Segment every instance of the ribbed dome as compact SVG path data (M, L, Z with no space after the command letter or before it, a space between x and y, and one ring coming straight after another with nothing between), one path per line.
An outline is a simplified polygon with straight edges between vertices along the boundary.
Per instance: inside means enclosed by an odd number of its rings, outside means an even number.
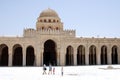
M49 8L41 12L40 17L58 17L58 14L53 10Z

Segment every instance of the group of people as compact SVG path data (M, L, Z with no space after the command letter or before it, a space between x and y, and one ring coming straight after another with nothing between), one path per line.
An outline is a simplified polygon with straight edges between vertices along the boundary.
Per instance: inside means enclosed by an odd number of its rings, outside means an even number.
M53 67L53 69L51 64L49 64L49 68L48 75L52 74L55 75L55 67ZM47 69L47 68L45 64L43 66L43 75L48 74L46 73ZM63 67L61 67L61 74L63 77Z

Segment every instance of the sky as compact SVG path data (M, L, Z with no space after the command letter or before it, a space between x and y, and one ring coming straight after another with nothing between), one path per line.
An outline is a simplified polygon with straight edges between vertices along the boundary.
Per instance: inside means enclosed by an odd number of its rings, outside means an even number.
M114 37L120 38L120 0L0 0L0 36L22 36L23 34L23 30L26 28L32 28L36 29L36 24L37 18L44 9L50 8L56 11L64 24L64 29L72 30L70 29L76 30L76 36L79 37Z

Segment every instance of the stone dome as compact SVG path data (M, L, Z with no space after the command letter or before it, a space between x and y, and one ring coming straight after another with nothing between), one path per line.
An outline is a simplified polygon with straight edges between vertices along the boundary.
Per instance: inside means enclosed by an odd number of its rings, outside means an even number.
M53 10L49 8L41 12L40 17L58 17L58 14Z

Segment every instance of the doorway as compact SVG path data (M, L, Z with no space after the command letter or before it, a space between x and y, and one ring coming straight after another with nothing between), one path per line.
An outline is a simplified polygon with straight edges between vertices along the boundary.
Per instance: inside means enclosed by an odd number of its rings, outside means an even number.
M13 63L12 61L13 65L14 66L22 66L23 62L23 58L22 47L18 44L14 46L13 49Z
M56 45L54 41L52 40L47 40L44 44L44 51L43 55L44 61L43 59L43 64L49 65L50 64L56 66L57 64L57 58L56 53L57 55L56 50Z
M26 54L26 66L34 66L35 56L34 52L34 48L32 46L28 46L30 47L27 47Z

